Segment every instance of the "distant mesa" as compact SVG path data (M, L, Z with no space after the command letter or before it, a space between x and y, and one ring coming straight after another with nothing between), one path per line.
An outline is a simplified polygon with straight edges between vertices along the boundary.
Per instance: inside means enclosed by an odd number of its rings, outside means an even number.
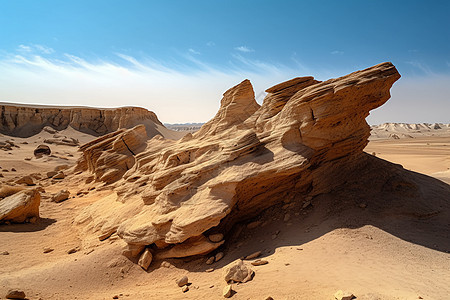
M450 191L447 185L434 184L419 188L426 179L405 170L400 166L385 161L363 152L372 130L365 120L370 111L384 104L390 97L390 88L401 76L391 63L383 63L342 77L321 82L311 77L299 77L267 89L268 94L261 106L256 103L251 81L246 80L225 92L217 115L194 133L190 133L177 141L157 136L143 141L145 128L137 126L131 129L118 131L99 138L81 147L83 155L77 166L77 177L86 178L86 182L116 191L117 197L109 196L86 208L74 221L101 237L116 233L129 245L129 249L150 249L156 258L184 257L208 253L222 245L224 241L214 242L206 237L218 233L227 236L234 224L244 221L287 199L295 199L310 204L313 197L337 190L359 193L371 193L384 201L411 201L415 211L426 214L430 209L428 199L431 194L435 201L445 203L438 195L448 195Z
M161 135L167 138L179 139L183 134L167 129L158 119L155 113L143 108L135 107L126 107L106 109L102 108L76 107L59 107L36 105L5 103L0 103L0 133L11 136L24 137L29 137L35 135L43 130L49 133L63 130L69 127L81 132L96 136L104 135L115 131L121 128L131 128L140 124L144 125L149 136ZM76 141L68 140L49 139L48 141L52 143L72 145L77 143Z

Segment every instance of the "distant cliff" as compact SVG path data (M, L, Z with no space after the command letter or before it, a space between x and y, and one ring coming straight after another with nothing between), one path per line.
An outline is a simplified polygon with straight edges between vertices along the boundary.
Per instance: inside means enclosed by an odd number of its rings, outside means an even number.
M179 138L178 134L164 127L162 123L157 118L156 114L143 108L135 107L107 108L71 107L63 107L5 103L0 103L0 133L13 136L24 137L28 137L37 134L46 126L50 126L57 130L61 130L65 129L69 126L84 133L99 136L115 131L120 128L130 128L140 124L144 124L149 136L153 136L159 134L169 138Z

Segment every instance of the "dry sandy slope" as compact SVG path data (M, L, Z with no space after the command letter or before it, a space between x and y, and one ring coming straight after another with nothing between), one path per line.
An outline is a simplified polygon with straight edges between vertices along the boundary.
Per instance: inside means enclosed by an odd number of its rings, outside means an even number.
M111 299L116 294L121 299L221 299L221 291L225 285L220 268L240 257L261 249L269 264L253 268L257 274L251 282L234 286L237 293L231 299L265 299L270 296L276 299L333 299L334 292L339 289L352 291L360 299L440 299L447 299L450 292L450 229L447 212L436 215L411 216L397 213L389 208L390 203L381 209L376 203L371 203L372 195L356 195L345 192L313 198L312 205L304 209L294 200L290 207L271 209L261 216L262 224L255 229L236 228L236 236L231 239L224 250L225 258L211 266L218 270L206 274L205 258L184 262L180 260L169 260L171 266L158 268L160 262L155 262L148 273L121 255L122 242L114 237L102 242L85 237L81 239L71 222L82 208L111 192L107 191L90 191L86 196L72 198L57 205L44 198L41 205L42 220L39 224L0 225L0 253L7 250L10 255L0 255L0 299L10 287L22 288L30 299ZM449 167L447 141L427 138L427 142L416 140L403 140L371 142L366 151L402 164L408 169L433 174ZM56 152L75 155L66 159L58 158L24 161L24 157L31 157L35 144L33 139L39 140L39 136L33 136L27 145L20 144L21 140L15 138L21 148L12 150L11 154L1 151L0 164L3 168L16 168L18 172L7 172L2 180L34 172L43 172L63 163L75 163L76 148L65 146L50 146ZM46 195L67 187L74 194L85 187L79 182L52 184L43 180ZM175 279L187 274L192 284L185 295L175 284ZM76 253L67 255L66 251L77 246L82 249ZM43 254L44 247L54 247L54 252ZM424 177L424 184L435 183ZM285 214L290 214L290 219L284 222ZM359 207L363 202L368 208ZM280 230L275 239L271 237Z

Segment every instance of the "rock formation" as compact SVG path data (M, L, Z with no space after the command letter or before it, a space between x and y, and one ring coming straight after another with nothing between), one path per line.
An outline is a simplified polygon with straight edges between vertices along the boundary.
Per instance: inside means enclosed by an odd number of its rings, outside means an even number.
M24 222L28 219L33 218L39 218L40 193L35 189L33 190L27 190L21 191L0 200L0 223L5 222L9 222L20 223Z
M126 107L111 109L102 109L83 107L70 107L64 108L58 107L17 104L0 103L0 133L12 136L28 137L38 133L45 128L48 133L50 129L61 130L65 129L69 126L79 131L96 136L103 135L117 130L121 128L131 128L139 124L145 124L148 135L152 136L159 134L169 138L179 138L180 134L167 129L162 124L154 113L143 108L135 107Z
M392 63L383 63L339 78L321 82L309 77L296 78L267 89L267 95L261 107L256 103L252 86L248 79L224 93L218 114L194 134L189 134L177 141L165 139L159 136L152 138L142 145L132 138L138 144L134 150L128 152L122 139L127 133L132 137L139 134L137 128L126 131L122 130L96 140L82 147L83 157L78 166L78 170L88 170L100 181L112 184L119 197L110 196L88 207L76 220L78 224L86 224L100 235L116 233L132 247L149 246L156 256L162 258L205 254L219 247L224 241L213 243L205 237L217 233L227 234L233 224L256 215L265 209L282 202L287 198L304 198L328 192L344 183L347 178L342 174L349 174L366 159L363 151L370 133L370 128L365 120L371 110L385 103L390 97L389 88L401 77ZM111 171L113 156L118 161L119 169Z

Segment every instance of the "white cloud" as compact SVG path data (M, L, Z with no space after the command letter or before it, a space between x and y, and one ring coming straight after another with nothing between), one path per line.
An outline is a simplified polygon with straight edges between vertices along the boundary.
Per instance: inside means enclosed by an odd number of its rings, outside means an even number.
M198 55L202 54L200 52L195 50L191 48L189 48L188 51L193 54Z
M241 52L248 53L256 51L246 46L238 46L240 47L235 47L234 49L239 51Z
M250 59L238 54L233 54L227 66L216 67L201 60L191 53L184 53L174 68L165 63L148 57L139 59L123 53L116 53L118 59L109 61L101 60L90 60L67 53L57 60L53 55L35 53L38 50L27 51L27 46L22 45L16 53L0 54L0 101L57 105L78 105L103 107L136 106L144 107L155 112L161 121L170 123L199 122L206 121L216 114L222 95L226 90L247 78L251 80L258 102L262 103L266 88L298 76L312 75L322 80L346 74L338 70L311 71L294 53L292 57L293 67L275 63ZM409 78L405 75L395 84L392 92L393 98L383 107L374 111L369 118L370 123L397 122L448 122L450 84L450 75L429 75L425 74L421 77Z
M344 52L339 50L335 50L330 53L333 55L343 55L344 53Z
M205 44L209 47L212 47L216 45L213 41L210 41Z
M18 52L23 53L33 53L46 54L50 54L54 53L54 49L42 45L34 44L28 45L24 45L20 44L18 48Z
M40 52L44 54L50 54L54 53L54 49L52 49L52 48L40 45L34 45L35 48Z

